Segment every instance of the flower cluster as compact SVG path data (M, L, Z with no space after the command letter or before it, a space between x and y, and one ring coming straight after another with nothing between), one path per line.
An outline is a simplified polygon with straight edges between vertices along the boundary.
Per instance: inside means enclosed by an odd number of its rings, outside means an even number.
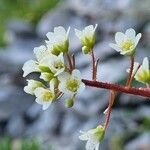
M33 80L26 80L28 81L28 85L24 87L24 91L29 94L34 95L35 95L36 99L35 101L43 106L43 110L47 109L51 103L55 101L57 99L64 94L68 95L69 99L74 100L77 93L82 91L85 87L84 83L81 80L81 76L80 71L74 68L70 69L64 59L65 55L68 53L69 47L69 40L68 38L70 27L67 32L63 27L59 26L59 27L54 28L54 32L49 32L48 31L47 36L49 40L46 41L46 46L42 45L33 49L36 59L37 60L29 60L24 64L23 68L24 74L23 72L23 77L25 77L29 74L35 72L41 73L40 74L40 79L44 80L47 84L46 85L39 81Z
M66 31L63 27L59 26L54 28L54 32L48 32L46 35L49 40L46 40L44 45L37 47L33 50L36 60L29 60L24 64L23 69L23 77L25 77L31 73L35 72L40 74L40 81L29 79L27 80L28 84L24 87L24 91L29 94L33 95L36 97L35 101L42 106L43 110L45 110L49 107L52 102L54 102L65 94L68 98L66 101L66 105L68 108L73 106L77 94L81 93L85 87L85 82L88 85L93 82L92 87L95 83L97 88L101 83L97 81L97 67L99 60L95 58L94 51L94 47L96 40L95 32L97 27L97 23L94 28L93 24L86 27L81 31L75 28L75 33L82 45L82 50L83 54L87 54L91 55L92 59L92 81L84 82L85 80L81 78L81 74L79 70L75 68L75 57L69 55L69 34L70 28ZM111 43L109 46L122 54L131 58L131 68L127 69L128 75L126 86L122 87L122 92L124 88L124 91L131 90L128 94L133 92L131 83L134 78L138 81L145 84L149 89L150 81L150 73L149 62L147 57L145 57L142 64L134 62L134 57L136 50L137 45L141 37L141 33L136 34L135 30L130 28L131 29L127 29L125 33L119 32L115 33L115 38L116 44ZM108 83L106 89L110 89L110 94L108 107L105 112L106 118L103 126L100 125L86 132L81 131L79 138L81 140L87 141L86 150L99 150L99 145L103 139L109 122L111 110L112 105L113 105L117 89L119 90L120 86L116 87L118 88L111 89L113 86L108 88L108 85L112 85ZM134 89L134 93L141 89ZM106 83L102 83L102 87L104 87Z

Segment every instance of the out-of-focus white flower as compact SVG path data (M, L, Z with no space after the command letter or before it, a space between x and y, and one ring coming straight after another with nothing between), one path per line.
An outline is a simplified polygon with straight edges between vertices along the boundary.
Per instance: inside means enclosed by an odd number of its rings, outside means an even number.
M99 150L99 146L101 141L102 141L104 137L105 131L103 126L99 126L86 132L81 131L80 130L81 134L79 137L80 140L87 141L86 146L86 150Z
M45 57L45 60L44 58L43 63L45 63L50 69L53 74L54 72L54 76L56 76L63 72L65 69L65 64L63 56L63 53L61 53L57 56L52 54L51 56Z
M44 87L39 87L35 89L34 93L36 97L36 100L35 101L39 104L43 106L43 108L42 106L43 110L46 110L48 108L55 98L54 85L51 81L50 88L51 89L42 88Z
M59 55L61 52L66 53L68 52L69 46L69 41L68 37L70 29L70 26L67 31L61 26L59 26L54 28L54 32L48 32L46 35L49 40L50 41L46 41L48 49L52 52L51 53L55 55Z
M26 61L24 64L22 70L23 68L24 74L23 72L23 77L24 77L33 72L41 72L41 68L42 70L45 64L42 64L42 59L47 56L52 54L50 52L50 50L49 52L43 44L42 46L34 48L34 50L33 50L36 57L37 61L31 60Z
M81 42L83 46L82 51L86 54L91 52L95 43L95 31L97 27L97 23L95 26L95 27L92 25L90 25L86 27L81 31L77 29L75 29L75 33L77 37L78 37Z
M44 84L40 82L35 80L26 80L28 81L28 85L24 87L24 91L29 94L34 95L34 92L36 88L41 87L46 87L43 85Z
M143 60L143 62L139 69L138 70L134 77L135 77L136 80L142 83L146 84L150 84L150 72L149 65L149 61L147 57L146 56Z
M114 49L119 52L121 53L119 54L130 56L134 54L135 52L136 47L141 37L141 33L138 33L136 36L136 33L134 29L130 28L131 29L126 30L125 34L121 32L117 32L115 35L115 38L116 44L110 43L110 47Z
M140 64L138 62L134 62L134 65L132 74L133 76L136 72ZM128 74L130 72L130 68L129 68L126 70Z
M69 73L65 72L59 75L58 78L58 79L60 82L58 87L60 91L68 95L73 96L75 94L79 93L83 91L85 87L85 85L81 80L81 75L79 70L75 69L74 71L73 69L71 76Z

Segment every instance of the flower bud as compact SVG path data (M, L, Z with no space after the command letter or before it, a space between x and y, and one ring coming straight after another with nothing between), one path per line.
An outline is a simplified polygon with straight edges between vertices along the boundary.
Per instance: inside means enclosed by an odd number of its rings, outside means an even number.
M66 100L65 106L68 108L69 108L73 107L74 103L74 99L73 98L69 98L71 99Z
M83 54L87 54L91 53L92 49L86 46L83 46L82 49Z

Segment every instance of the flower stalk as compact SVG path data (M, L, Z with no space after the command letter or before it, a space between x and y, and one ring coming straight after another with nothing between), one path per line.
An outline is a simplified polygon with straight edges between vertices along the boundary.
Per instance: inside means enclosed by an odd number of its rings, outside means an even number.
M126 84L126 85L128 88L131 87L132 80L133 78L132 77L134 66L134 56L131 56L130 59L131 59L131 63L130 70Z
M106 130L109 124L111 112L112 110L112 106L114 102L115 98L115 91L111 90L109 94L109 100L108 109L106 110L108 110L106 114L106 118L104 128L106 132Z

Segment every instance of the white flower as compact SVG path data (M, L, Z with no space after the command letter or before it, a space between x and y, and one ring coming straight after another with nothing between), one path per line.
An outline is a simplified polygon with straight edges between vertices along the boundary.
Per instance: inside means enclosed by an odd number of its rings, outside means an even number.
M82 44L84 48L85 50L86 48L86 52L88 48L89 52L90 52L93 47L95 43L95 31L97 27L97 23L95 26L95 27L92 25L90 25L86 27L81 31L77 29L75 29L75 33L77 37L78 37Z
M46 59L43 59L43 63L46 63L47 65L50 69L53 74L54 72L54 76L56 76L63 72L65 69L65 64L63 56L63 53L60 53L58 56L51 54L52 55L44 58Z
M149 61L147 57L145 57L142 64L135 75L136 76L134 76L136 80L145 84L150 84L150 74Z
M36 88L41 87L45 87L41 82L34 80L26 80L28 81L28 85L24 87L24 91L29 94L34 95L34 92Z
M23 78L24 77L33 72L41 72L42 68L43 70L43 65L44 65L46 64L42 64L42 59L47 56L52 54L50 52L50 50L49 52L43 44L42 46L34 48L34 50L33 50L36 57L37 61L32 60L28 60L28 61L24 63L23 68L22 68L24 72L23 74Z
M82 135L79 136L79 139L85 141L87 141L86 146L86 150L99 150L99 146L101 141L103 140L104 136L105 133L104 128L103 126L99 126L86 132L80 131Z
M36 97L36 100L35 101L39 104L43 106L43 110L46 110L48 108L55 98L54 85L51 81L50 85L50 89L48 89L41 87L35 89L34 93Z
M69 45L68 34L69 36L70 26L67 31L61 26L58 27L55 27L54 30L54 32L48 32L46 35L49 40L50 41L46 41L47 45L47 47L52 51L50 52L56 55L59 55L61 51L62 52L64 53L68 52Z
M58 78L58 79L60 82L58 87L60 91L68 95L72 96L77 93L79 93L83 91L85 87L85 85L81 80L81 75L79 70L75 69L74 71L73 69L71 76L69 73L65 72L59 75Z
M120 54L124 55L128 55L129 56L134 54L135 50L136 47L141 37L141 33L138 33L136 36L136 33L134 29L130 28L131 29L126 30L125 34L121 32L117 32L115 35L115 38L116 44L110 43L110 47L111 47L117 51L121 53Z
M138 62L134 62L134 65L132 74L133 76L136 72L140 64ZM130 68L129 68L126 70L128 74L130 72Z

